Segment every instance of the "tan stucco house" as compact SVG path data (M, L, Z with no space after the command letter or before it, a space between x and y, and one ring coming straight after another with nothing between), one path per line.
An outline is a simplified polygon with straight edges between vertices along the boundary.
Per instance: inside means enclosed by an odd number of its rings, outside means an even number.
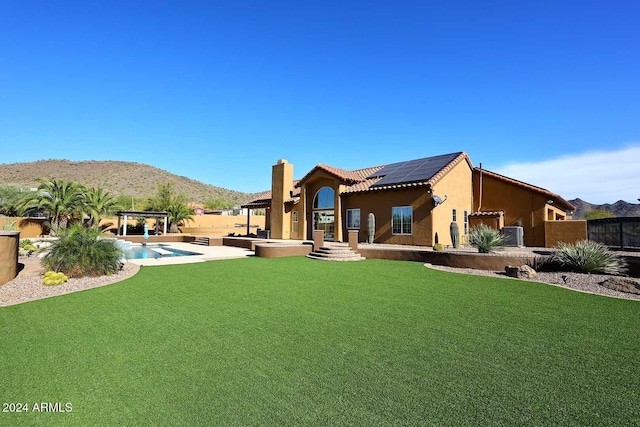
M254 200L242 206L248 208L264 208L266 212L265 227L270 230L271 239L313 239L313 230L324 230L325 240L346 241L349 230L358 230L358 241L367 241L367 224L369 213L375 216L375 243L432 246L435 242L450 246L450 224L456 221L464 241L472 223L484 222L499 227L518 223L524 227L527 244L538 244L539 239L535 235L543 221L551 216L556 220L566 218L566 211L576 209L559 196L545 190L486 171L474 167L468 155L462 151L436 156L354 170L350 170L319 164L298 180L294 180L293 164L281 159L272 168L271 190L261 194Z

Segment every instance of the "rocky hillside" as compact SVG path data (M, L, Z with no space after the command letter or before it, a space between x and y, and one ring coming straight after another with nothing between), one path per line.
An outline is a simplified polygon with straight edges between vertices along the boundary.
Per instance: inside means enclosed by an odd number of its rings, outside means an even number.
M573 217L575 219L583 219L586 212L595 209L601 209L612 213L617 217L621 217L640 216L640 204L629 203L621 200L611 204L594 204L584 201L579 198L573 200L569 200L570 203L577 207Z
M118 161L82 161L76 162L65 160L45 160L36 162L5 164L0 164L0 184L25 187L36 187L38 178L48 179L52 178L80 183L90 187L100 187L117 196L122 195L138 197L147 197L155 192L157 185L172 181L177 192L184 193L192 200L199 203L215 198L224 198L237 204L242 204L252 199L255 195L226 189L203 183L186 177L175 175L155 167L139 163Z

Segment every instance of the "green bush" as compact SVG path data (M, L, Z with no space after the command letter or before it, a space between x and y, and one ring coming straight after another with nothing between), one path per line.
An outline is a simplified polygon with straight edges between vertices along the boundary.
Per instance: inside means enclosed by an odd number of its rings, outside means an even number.
M437 243L433 245L433 251L439 252L443 252L444 250L444 246L441 244Z
M606 218L615 218L616 216L612 213L603 209L592 209L584 214L584 218L587 220L601 219Z
M116 245L115 240L104 239L100 230L96 228L86 228L78 223L60 231L60 237L52 243L47 254L42 258L42 264L46 269L64 273L69 277L99 276L115 273L120 269L120 259L123 253Z
M19 246L19 248L25 251L34 252L38 250L38 248L34 245L30 239L20 239Z
M67 282L68 278L65 274L61 272L48 271L44 274L42 282L44 286L52 286L61 284Z
M605 246L597 242L584 240L571 244L560 243L554 256L554 261L564 268L571 271L589 273L620 274L624 272L626 265L620 257Z
M477 248L480 253L489 253L502 248L505 242L505 237L500 234L499 231L492 228L484 224L478 226L471 229L469 235L469 244Z

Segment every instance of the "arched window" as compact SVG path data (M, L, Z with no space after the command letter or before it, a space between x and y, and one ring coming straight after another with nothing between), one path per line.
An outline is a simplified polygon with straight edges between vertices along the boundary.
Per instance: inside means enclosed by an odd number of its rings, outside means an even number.
M334 190L330 187L322 187L316 194L314 198L313 209L334 209L334 198L335 194Z

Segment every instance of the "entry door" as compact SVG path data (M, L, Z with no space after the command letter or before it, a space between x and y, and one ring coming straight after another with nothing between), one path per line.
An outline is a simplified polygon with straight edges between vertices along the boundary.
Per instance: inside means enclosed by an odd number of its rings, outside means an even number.
M334 241L334 232L335 228L334 219L334 210L318 210L314 211L313 222L314 230L320 230L324 231L324 241Z

